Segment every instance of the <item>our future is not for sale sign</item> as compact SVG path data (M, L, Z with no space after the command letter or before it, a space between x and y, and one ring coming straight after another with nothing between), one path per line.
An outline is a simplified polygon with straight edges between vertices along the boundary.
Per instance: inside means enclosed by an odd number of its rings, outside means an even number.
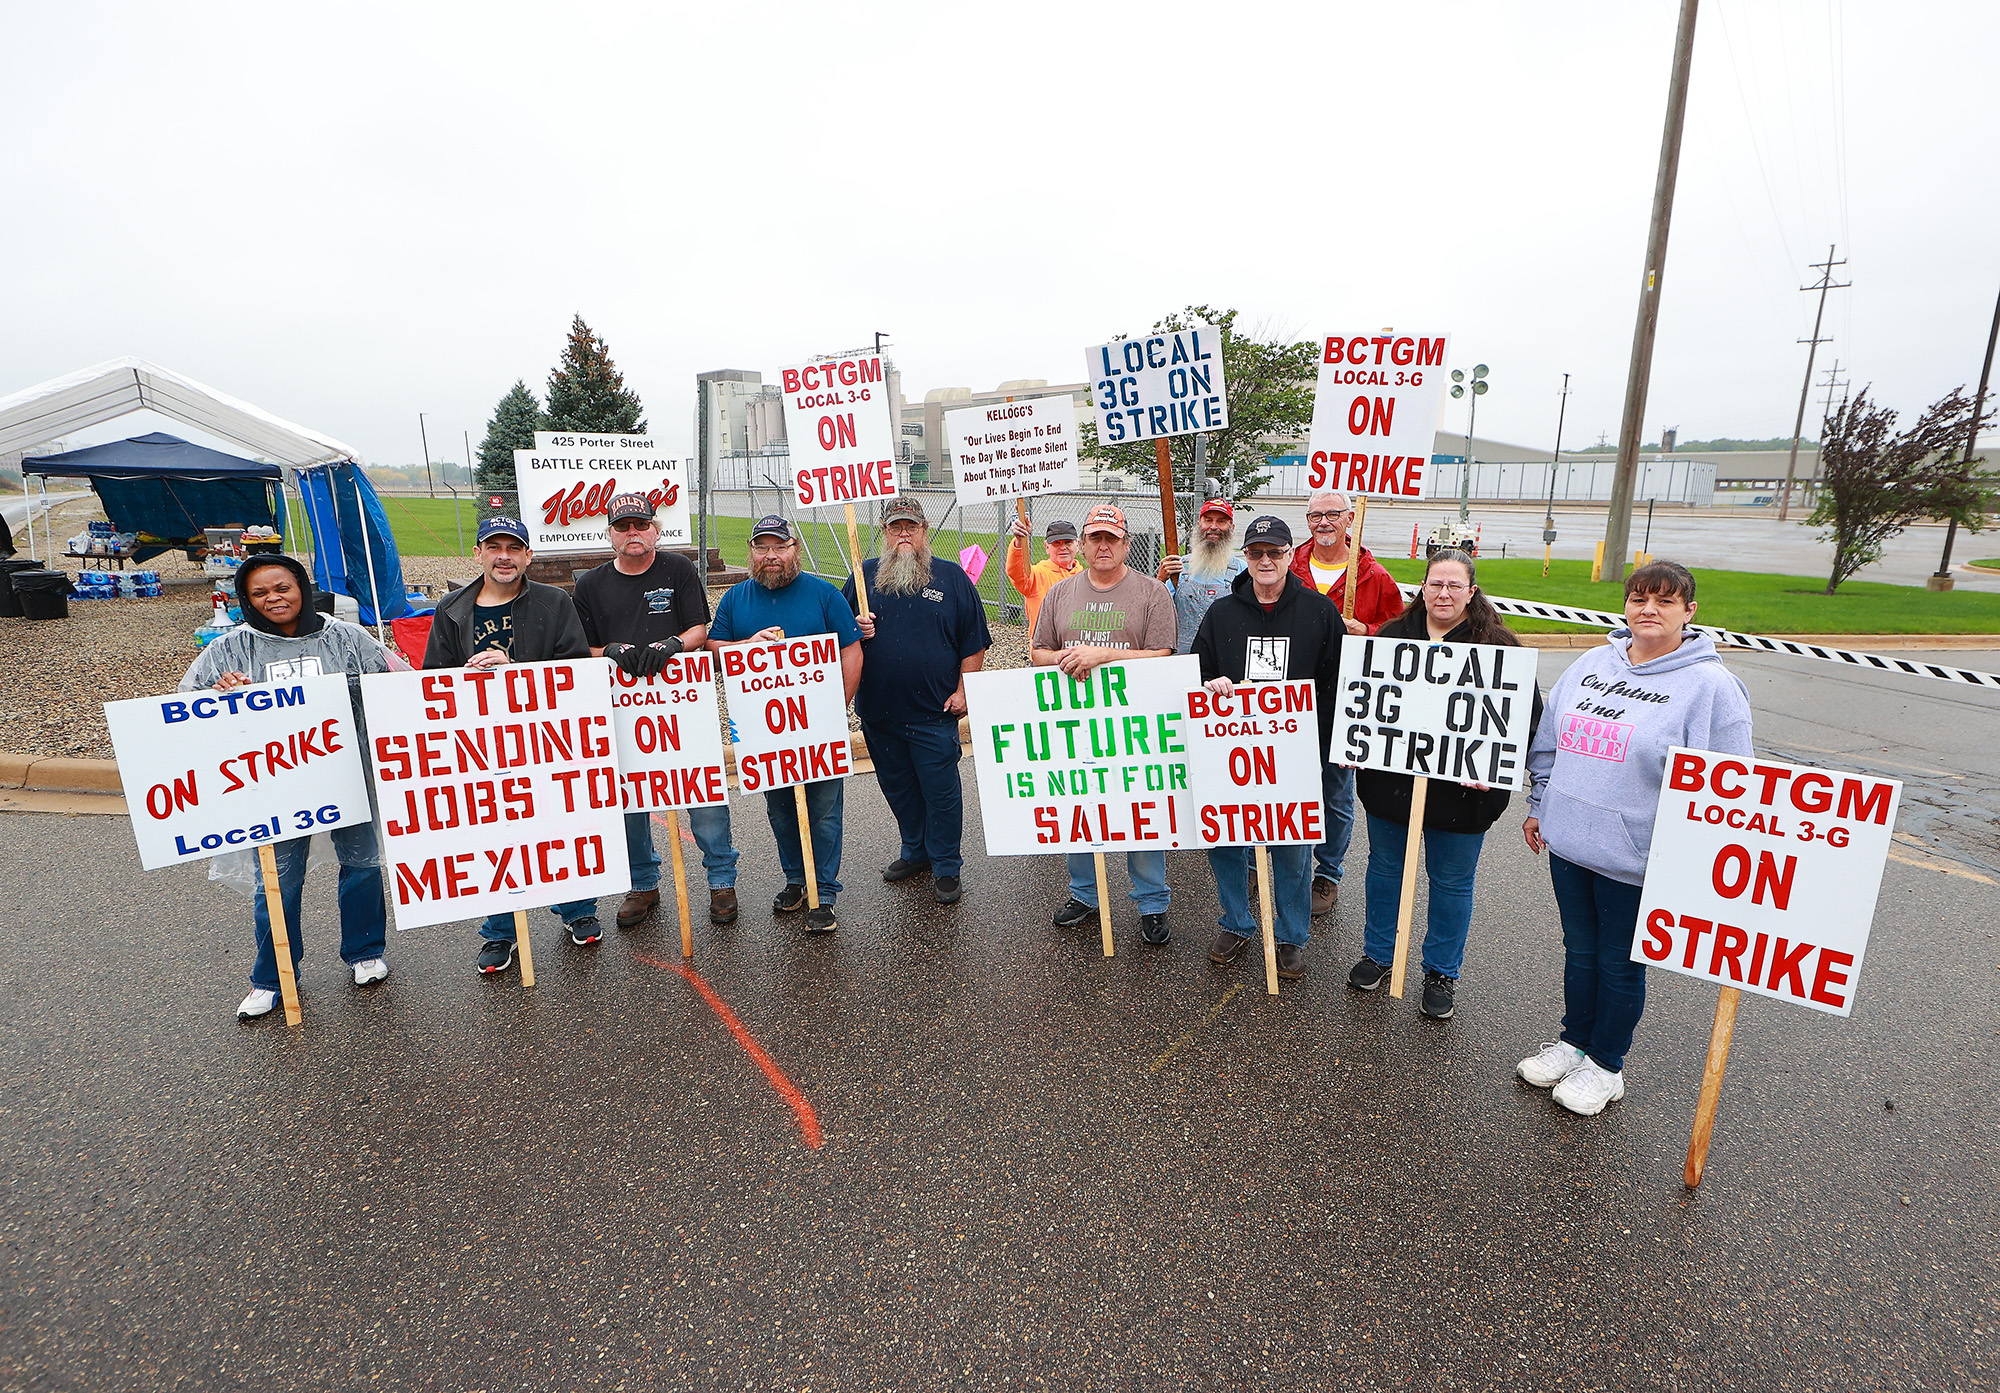
M1661 788L1631 960L1839 1016L1850 1015L1899 805L1900 781L1765 759L1674 747Z

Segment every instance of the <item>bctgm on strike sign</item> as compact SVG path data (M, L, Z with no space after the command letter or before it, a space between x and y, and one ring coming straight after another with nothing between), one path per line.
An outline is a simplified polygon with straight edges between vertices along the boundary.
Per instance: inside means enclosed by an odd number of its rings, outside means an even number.
M799 506L813 508L894 497L898 488L895 467L895 426L885 388L882 357L872 351L784 368L781 376L792 485Z
M520 505L535 551L559 554L605 549L610 499L623 492L645 493L656 508L662 541L670 545L691 544L685 461L660 454L653 437L645 435L537 431L535 449L514 451Z
M103 704L142 867L149 869L210 857L241 848L369 822L372 818L346 676L337 674L241 686L227 693L205 690Z
M831 633L783 639L722 645L717 650L728 705L731 741L735 748L739 787L745 794L849 776L853 773L839 638Z
M1078 481L1076 446L1075 402L1067 395L974 407L944 414L945 436L952 454L957 501L963 506L1077 489Z
M1196 845L1205 846L1318 844L1324 840L1323 803L1316 688L1311 681L1237 683L1232 695L1219 695L1200 687L1186 693L1190 782L1196 810Z
M1900 781L1787 763L1676 747L1670 750L1649 854L1631 960L1836 1015L1847 1016L1867 943L1900 800Z
M1307 483L1312 490L1333 489L1359 495L1418 498L1423 495L1424 471L1431 457L1445 389L1448 334L1334 333L1321 340L1321 356L1309 442Z
M586 659L370 675L361 680L381 816L385 867L398 930L621 893L630 882L612 724L611 687L603 659Z
M1086 348L1086 376L1091 382L1099 439L1102 444L1131 443L1182 434L1225 429L1229 422L1222 359L1222 331L1211 324L1197 324L1178 331L1145 334Z
M714 656L708 650L670 656L660 674L637 678L609 664L614 728L624 809L629 812L720 806L727 800L724 748L714 682Z
M1199 659L1183 656L1104 664L1077 680L1052 667L971 673L965 676L979 794L989 855L1166 850L1193 846L1186 708L1189 689L1199 686Z
M1377 636L1352 639L1342 645L1338 704L1329 759L1356 767L1517 790L1526 786L1525 757L1531 738L1537 650L1519 647L1438 642Z

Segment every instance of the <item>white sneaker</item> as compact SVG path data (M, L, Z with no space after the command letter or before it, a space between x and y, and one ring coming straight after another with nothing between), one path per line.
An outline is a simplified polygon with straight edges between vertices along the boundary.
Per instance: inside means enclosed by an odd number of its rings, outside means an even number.
M1593 1060L1586 1057L1581 1065L1568 1074L1555 1088L1552 1095L1555 1102L1574 1113L1583 1116L1594 1116L1602 1112L1608 1103L1624 1097L1623 1071L1615 1073L1605 1070Z
M1524 1081L1536 1087L1549 1088L1560 1082L1578 1068L1586 1058L1580 1051L1565 1041L1545 1042L1536 1055L1522 1061L1517 1066L1517 1075Z
M352 967L354 984L358 987L369 985L384 979L389 973L389 967L382 958L372 958L355 963Z
M251 1019L266 1015L273 1011L278 1003L278 993L262 989L252 989L239 1006L237 1013L239 1019Z

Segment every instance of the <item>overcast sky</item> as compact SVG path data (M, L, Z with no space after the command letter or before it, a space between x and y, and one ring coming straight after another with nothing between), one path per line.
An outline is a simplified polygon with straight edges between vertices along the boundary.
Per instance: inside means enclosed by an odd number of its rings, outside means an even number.
M574 312L603 334L669 450L688 450L696 371L775 368L888 331L907 394L1026 377L1080 381L1083 348L1192 302L1240 308L1243 322L1305 337L1352 325L1451 332L1454 364L1492 366L1479 435L1547 446L1563 372L1573 373L1566 444L1616 437L1678 6L1666 0L1410 3L858 4L106 4L3 0L6 216L0 220L0 395L115 355L138 354L348 442L376 464L418 461L417 412L428 413L433 458L460 458L516 377L541 390ZM1935 1L1709 0L1702 8L1645 438L1677 425L1683 439L1790 433L1814 302L1797 290L1835 242L1854 287L1831 295L1821 360L1908 411L1977 376L2000 276L1993 73L2000 5Z

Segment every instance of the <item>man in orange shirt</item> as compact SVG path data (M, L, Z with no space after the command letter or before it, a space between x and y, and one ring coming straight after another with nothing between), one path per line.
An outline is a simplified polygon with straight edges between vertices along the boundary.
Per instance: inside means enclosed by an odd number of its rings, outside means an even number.
M1043 598L1056 583L1079 573L1083 566L1077 559L1078 535L1075 524L1063 519L1052 520L1045 529L1046 559L1029 566L1029 529L1018 514L1011 525L1011 538L1006 555L1006 575L1025 602L1025 627L1032 636Z

